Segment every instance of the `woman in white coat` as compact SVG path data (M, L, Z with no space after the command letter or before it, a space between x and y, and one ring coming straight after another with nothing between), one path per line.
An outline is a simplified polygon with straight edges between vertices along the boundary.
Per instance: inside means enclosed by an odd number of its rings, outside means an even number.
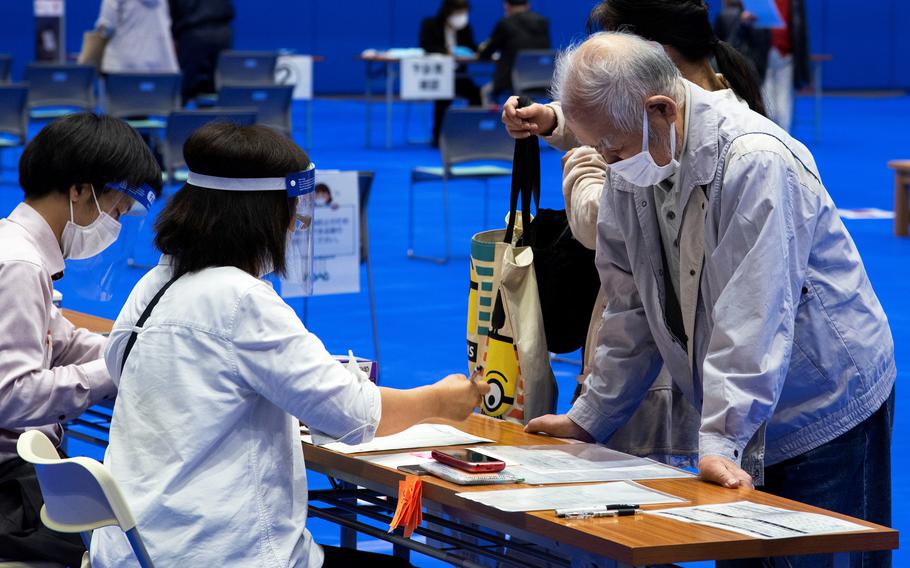
M107 41L101 66L102 73L175 73L179 71L171 30L171 21L167 0L102 0L100 13L95 28Z
M317 545L307 529L307 480L298 424L305 424L318 442L336 440L354 444L394 433L431 418L466 419L490 387L456 374L436 383L407 390L379 387L341 366L262 277L269 272L283 273L301 266L291 234L306 231L311 222L299 206L315 182L309 157L291 140L265 127L212 123L195 132L185 144L184 155L191 171L187 184L173 196L156 222L156 245L164 254L160 263L136 285L114 325L104 357L118 391L105 463L115 477L134 513L152 559L158 566L379 566L401 562L397 559ZM133 564L130 548L123 533L115 528L95 530L90 549L94 568L118 567Z

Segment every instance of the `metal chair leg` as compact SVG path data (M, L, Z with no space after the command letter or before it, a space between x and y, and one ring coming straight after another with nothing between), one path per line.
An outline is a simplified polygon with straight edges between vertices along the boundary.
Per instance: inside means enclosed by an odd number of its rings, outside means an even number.
M407 255L409 258L414 257L414 246L413 242L414 232L414 181L412 176L408 191L408 240Z
M375 300L372 275L371 258L368 250L367 249L366 260L367 282L369 296L372 325L374 350L375 359L381 370L380 354Z
M444 256L440 257L425 255L420 255L415 252L413 236L414 226L413 178L409 189L408 237L408 247L407 256L409 259L429 261L439 264L445 264L449 261L450 253L449 218L448 205L448 189L447 176L443 176L443 204L444 226L445 252Z
M485 231L488 228L489 224L489 178L484 178L484 187L483 210L483 227Z
M448 181L447 176L443 176L443 202L444 224L445 254L443 262L444 263L448 262L450 255L450 241L449 210L448 187Z

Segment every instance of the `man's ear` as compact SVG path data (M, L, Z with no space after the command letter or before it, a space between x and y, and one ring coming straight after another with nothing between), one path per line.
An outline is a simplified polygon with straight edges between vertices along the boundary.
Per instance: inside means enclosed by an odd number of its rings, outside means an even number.
M83 184L73 184L69 189L69 200L74 203L79 203L91 199L92 191L91 184L81 183Z
M645 106L652 120L656 115L662 117L667 123L667 124L678 121L678 105L672 98L662 95L656 95L648 98L645 102Z

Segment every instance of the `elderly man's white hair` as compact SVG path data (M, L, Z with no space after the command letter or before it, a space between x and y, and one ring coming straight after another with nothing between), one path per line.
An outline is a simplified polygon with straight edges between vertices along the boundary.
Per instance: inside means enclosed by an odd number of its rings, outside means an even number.
M683 93L682 79L678 70L660 45L629 33L619 32L602 32L591 35L585 42L569 47L557 60L553 91L554 100L560 100L566 119L599 127L607 123L624 133L641 132L644 100L655 95L666 95L679 103Z

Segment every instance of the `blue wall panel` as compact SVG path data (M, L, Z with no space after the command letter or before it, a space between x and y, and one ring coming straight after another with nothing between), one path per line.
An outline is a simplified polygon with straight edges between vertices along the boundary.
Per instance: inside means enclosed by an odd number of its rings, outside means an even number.
M235 26L236 47L240 49L291 49L298 52L325 55L328 61L316 65L316 86L319 93L357 93L363 90L363 64L355 58L363 49L412 46L416 44L420 20L434 13L438 5L437 0L235 0L238 16ZM910 2L903 0L806 0L810 25L810 42L813 53L831 53L835 60L825 66L825 87L829 89L910 89ZM15 56L14 77L20 78L25 63L33 57L33 24L31 0L0 0L0 52L10 52ZM587 14L596 2L592 0L531 0L536 9L550 17L554 45L563 46L583 36ZM68 0L67 5L67 49L77 53L81 43L82 31L90 27L97 15L100 0ZM484 40L503 11L500 0L474 0L471 17L477 40ZM722 0L707 0L714 14L719 8Z

